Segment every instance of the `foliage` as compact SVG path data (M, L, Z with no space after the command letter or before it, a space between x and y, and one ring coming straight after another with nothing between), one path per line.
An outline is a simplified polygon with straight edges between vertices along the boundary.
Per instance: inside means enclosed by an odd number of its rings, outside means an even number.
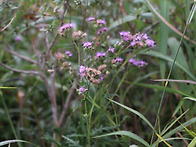
M195 146L196 119L195 115L196 87L196 63L195 56L196 34L195 30L196 20L195 11L196 5L193 1L171 0L160 0L156 1L142 0L119 0L115 1L109 0L76 0L72 1L66 0L47 0L43 1L31 0L27 1L19 0L12 1L2 0L0 4L0 91L0 141L0 146L17 143L18 146L29 146L29 144L36 146L132 146Z

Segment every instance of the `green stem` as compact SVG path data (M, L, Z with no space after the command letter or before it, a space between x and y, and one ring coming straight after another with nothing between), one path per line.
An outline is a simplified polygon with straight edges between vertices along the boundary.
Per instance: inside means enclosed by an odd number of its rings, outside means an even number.
M81 58L80 54L80 50L78 46L74 40L73 42L76 47L78 54L78 64L79 66L81 61L80 56Z

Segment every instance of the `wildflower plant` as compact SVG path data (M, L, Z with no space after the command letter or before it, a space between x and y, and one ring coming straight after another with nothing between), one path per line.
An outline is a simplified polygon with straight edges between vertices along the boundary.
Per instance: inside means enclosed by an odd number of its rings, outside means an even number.
M59 53L58 50L55 54L58 61L59 60L63 63L61 69L65 69L69 60L73 56L71 52L78 52L74 55L77 55L78 61L77 66L73 67L69 66L70 73L72 73L74 68L75 74L72 74L73 79L77 79L77 91L82 99L81 105L84 103L84 108L85 110L83 116L86 122L87 128L87 144L90 145L91 144L90 135L91 129L99 126L91 124L92 122L92 114L95 113L100 114L100 111L106 115L107 107L104 106L108 104L107 103L106 98L111 97L110 93L116 86L112 87L115 82L114 80L118 74L125 74L123 71L131 70L127 67L135 66L139 67L143 67L147 65L146 61L141 60L136 57L139 52L146 49L155 47L155 42L148 37L147 34L140 33L140 32L133 35L128 31L123 31L119 32L118 36L118 41L112 44L108 41L109 34L106 21L102 19L97 19L93 17L89 17L87 20L90 30L88 31L95 35L93 35L83 32L79 30L72 30L73 23L65 24L59 28L59 33L66 41L67 37L71 29L71 35L69 35L69 40L71 40L75 47L75 51L73 47L70 51L66 50L65 53ZM107 119L110 121L110 118Z

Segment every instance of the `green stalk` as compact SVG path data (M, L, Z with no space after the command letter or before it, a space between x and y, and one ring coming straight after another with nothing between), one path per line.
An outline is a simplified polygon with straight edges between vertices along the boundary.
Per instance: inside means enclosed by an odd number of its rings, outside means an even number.
M74 40L73 41L73 42L76 47L78 54L78 65L80 65L80 60L81 62L80 56L81 58L80 53L80 49Z
M87 106L86 102L87 104L86 99L87 94L85 94L84 98L85 112L84 116L86 119L87 131L87 135L88 147L92 146L90 144L90 137L89 126L88 116L88 112L87 108L88 110Z
M168 36L169 28L164 24L166 23L161 22L160 27L160 52L166 55L167 53L167 46ZM167 21L169 18L169 0L161 0L160 3L161 14ZM165 79L165 74L166 66L165 61L161 60L160 61L160 72L162 80L164 77Z
M194 15L196 8L196 0L194 0L194 4L192 8L187 21L186 24L184 31L182 36L177 50L175 55L174 60L170 69L168 76L167 75L167 81L165 83L164 89L162 94L161 99L158 110L155 123L154 128L155 131L157 124L159 120L160 111L162 106L163 100L165 95L166 89L167 86L169 81L168 80L169 80L173 69L175 64L176 58L177 60L178 52L179 54L181 44L184 38L184 36L186 32L187 28L191 21ZM151 145L152 147L152 143L154 136L154 130L153 133L151 140Z

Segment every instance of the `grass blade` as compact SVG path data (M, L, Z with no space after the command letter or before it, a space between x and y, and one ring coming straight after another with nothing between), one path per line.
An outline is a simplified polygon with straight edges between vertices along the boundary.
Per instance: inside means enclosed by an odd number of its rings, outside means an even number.
M168 30L169 32L168 26L165 25L165 23L161 22L160 27L160 51L161 53L166 55L167 53L167 46L168 34ZM161 16L162 15L167 21L169 18L169 1L167 0L164 0L160 1ZM160 70L161 78L164 78L165 76L165 70L166 68L165 61L161 60L160 63Z
M136 83L124 82L126 83L135 85L149 88L154 89L160 90L163 91L164 90L164 86L154 85L150 84ZM175 94L178 93L176 94L180 94L184 96L192 97L193 99L193 97L185 93L178 90L177 90L170 88L167 87L166 89L166 93L167 92Z
M143 53L145 52L141 53L147 55L157 57L164 60L171 62L174 62L174 58L173 60L172 58L161 53L156 51L149 51L145 53ZM196 77L185 67L180 64L180 63L176 61L174 64L177 66L187 74L192 80L196 81Z
M139 112L133 109L126 106L115 101L108 98L108 100L118 105L131 112L135 114L141 118L143 120L154 130L154 129L151 123L146 119L144 115L143 115Z
M182 124L184 125L182 126L182 125L177 126L179 127L174 127L176 128L170 131L166 134L163 136L161 137L165 139L169 137L182 130L183 129L185 128L183 126L184 126L186 127L192 124L196 123L196 117L195 117L190 120Z
M156 134L160 140L161 139L168 147L173 147L167 143L160 135L156 133Z
M145 0L144 2L146 3L148 8L163 22L172 30L177 34L184 38L185 39L191 42L196 45L196 42L193 40L192 40L188 37L184 35L182 34L184 33L182 33L173 26L163 17L156 11L149 1L150 0Z
M188 146L189 147L195 147L196 145L196 136L190 143Z
M137 135L131 132L125 131L118 131L114 132L102 135L93 137L93 138L97 138L109 136L114 135L120 135L127 136L131 138L136 140L141 143L147 147L151 146L147 143L147 142Z
M9 145L12 143L23 143L32 144L33 146L40 147L37 145L33 144L30 142L23 140L5 140L7 141L2 141L0 142L0 146L3 146L8 144Z
M196 102L196 98L188 97L183 98L186 99L191 100Z

